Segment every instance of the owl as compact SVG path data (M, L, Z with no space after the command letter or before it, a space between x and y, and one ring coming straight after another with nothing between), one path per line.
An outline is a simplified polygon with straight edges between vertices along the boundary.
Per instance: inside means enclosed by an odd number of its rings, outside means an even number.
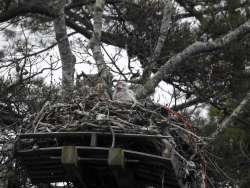
M78 92L81 97L85 99L89 97L95 97L101 99L110 99L110 98L108 94L107 89L108 88L104 81L99 74L82 74L82 79L80 79L78 78L77 84L76 84Z
M137 101L135 95L135 93L131 90L130 90L128 86L125 82L119 81L116 86L113 94L112 99L115 100L123 102L133 102L135 104Z

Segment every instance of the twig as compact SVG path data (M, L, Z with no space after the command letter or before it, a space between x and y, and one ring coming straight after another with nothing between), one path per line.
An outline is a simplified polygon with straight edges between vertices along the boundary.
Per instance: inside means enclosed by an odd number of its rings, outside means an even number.
M36 127L34 129L34 133L35 133L40 121L41 121L45 114L42 113L45 111L46 107L50 105L50 103L51 102L47 101L42 108L36 117L33 123L33 127Z

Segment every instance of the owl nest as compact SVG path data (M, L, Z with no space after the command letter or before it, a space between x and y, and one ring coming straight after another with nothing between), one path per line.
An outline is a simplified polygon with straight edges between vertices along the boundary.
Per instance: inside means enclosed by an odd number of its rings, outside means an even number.
M129 134L154 136L163 138L168 136L172 138L179 151L184 154L188 152L194 153L195 152L193 148L196 148L197 143L201 143L201 138L196 135L183 123L176 118L171 117L164 107L162 106L151 103L142 105L143 104L135 104L103 99L97 99L94 97L90 97L86 99L76 99L69 103L60 103L52 104L48 102L44 105L39 113L34 114L28 118L25 119L22 128L22 133L43 133L66 132L94 132L116 134Z
M116 101L93 98L90 97L85 99L75 99L69 103L60 103L52 104L47 102L39 112L25 119L23 123L21 134L32 133L29 135L45 135L73 133L84 133L88 132L93 134L99 133L98 138L98 147L114 147L114 146L155 155L169 157L170 152L174 147L175 155L176 170L179 177L185 177L185 173L191 169L188 168L193 168L193 164L198 164L198 170L193 174L198 174L202 168L203 160L201 154L202 147L200 138L187 128L185 124L175 118L172 118L163 106L156 105L152 103L148 104L140 104L128 103ZM74 137L61 137L57 139L46 137L22 140L18 145L23 149L29 149L36 150L36 148L42 148L66 145L80 145L89 144L89 140L83 140L87 137L72 136ZM116 137L119 135L123 135L137 136L136 140L130 137ZM104 137L108 133L110 137Z
M103 99L102 100L90 97L84 100L79 98L69 103L60 103L52 104L48 102L42 107L41 111L25 119L22 132L25 133L42 133L51 132L84 131L105 131L103 132L112 131L122 133L149 134L161 134L163 130L171 124L182 127L178 123L168 118L167 114L162 107L152 104L146 105L127 103Z
M98 100L89 98L86 100L81 100L79 99L70 103L60 103L52 104L48 102L43 106L40 112L33 115L24 120L23 132L28 133L37 133L79 131L105 131L103 132L112 131L121 133L150 134L159 134L164 126L168 124L169 120L164 114L161 107L151 105L148 107L142 105L109 100Z

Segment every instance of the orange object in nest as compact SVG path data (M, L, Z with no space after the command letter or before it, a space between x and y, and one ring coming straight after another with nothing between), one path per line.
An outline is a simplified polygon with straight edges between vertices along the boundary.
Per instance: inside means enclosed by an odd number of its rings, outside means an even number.
M166 106L164 108L166 111L167 112L172 115L176 116L181 122L182 120L182 123L188 127L190 129L192 129L193 126L192 125L187 119L188 118L186 118L182 115L179 113L174 111L170 108Z

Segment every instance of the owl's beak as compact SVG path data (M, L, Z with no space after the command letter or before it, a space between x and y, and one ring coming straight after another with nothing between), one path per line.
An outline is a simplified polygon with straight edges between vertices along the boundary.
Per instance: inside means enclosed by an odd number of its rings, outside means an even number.
M122 89L122 87L116 87L117 91L123 90Z

